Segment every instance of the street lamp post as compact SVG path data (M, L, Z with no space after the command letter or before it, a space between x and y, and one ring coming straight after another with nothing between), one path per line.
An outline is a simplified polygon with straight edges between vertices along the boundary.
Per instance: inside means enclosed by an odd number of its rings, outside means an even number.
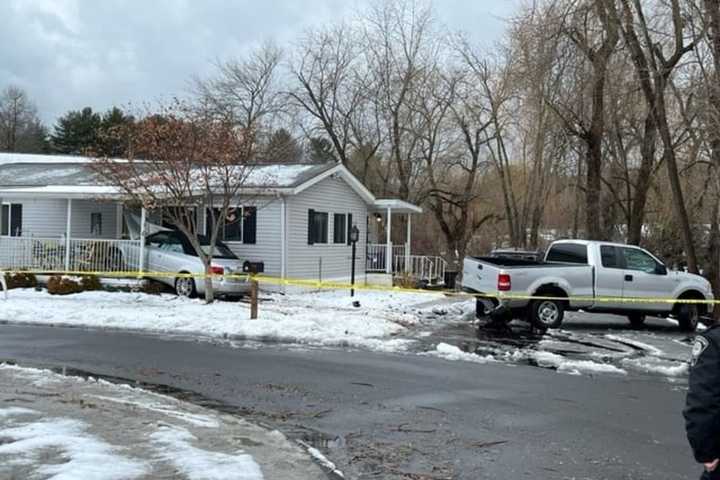
M351 278L351 297L354 297L355 271L356 257L356 245L359 238L360 233L356 225L353 225L350 234L350 240L352 245L352 249Z

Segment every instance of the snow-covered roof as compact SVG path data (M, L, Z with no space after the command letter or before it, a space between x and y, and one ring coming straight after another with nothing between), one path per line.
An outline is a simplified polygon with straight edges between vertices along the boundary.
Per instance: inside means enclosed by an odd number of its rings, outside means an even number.
M397 199L377 199L372 206L375 211L384 211L389 209L396 213L406 214L409 213L422 213L423 209L411 203Z

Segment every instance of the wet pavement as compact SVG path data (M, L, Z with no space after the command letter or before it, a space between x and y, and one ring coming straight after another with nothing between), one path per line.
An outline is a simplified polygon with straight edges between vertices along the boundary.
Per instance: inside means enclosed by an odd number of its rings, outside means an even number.
M566 323L563 330L541 339L524 332L522 324L505 339L486 335L478 337L471 325L459 323L461 315L451 315L442 327L418 336L429 348L441 341L467 346L468 350L487 348L508 352L508 360L482 364L455 362L413 354L394 355L355 351L294 349L263 346L251 349L204 342L186 341L120 333L58 328L0 326L0 359L73 368L182 394L186 399L280 429L289 438L300 439L324 452L349 478L390 480L534 478L547 479L695 479L698 473L685 439L681 414L685 394L682 382L663 375L631 369L624 364L642 349L641 358L675 359L686 346L685 336L665 325L651 323L647 331L633 333L624 326L586 318ZM626 372L570 375L532 366L516 352L540 352L539 365L553 355L578 362L614 362ZM644 347L626 345L628 338ZM620 342L606 335L621 335Z
M648 318L644 327L640 329L633 329L625 317L572 312L567 314L561 329L551 330L543 334L535 331L525 322L515 321L505 328L493 328L479 323L467 314L468 305L459 304L428 313L425 324L428 328L417 333L418 344L414 349L419 352L432 351L441 343L452 345L465 352L507 363L520 364L584 374L607 373L665 377L672 381L683 382L687 375L688 359L695 334L682 333L672 319ZM573 365L581 365L579 369L572 369Z

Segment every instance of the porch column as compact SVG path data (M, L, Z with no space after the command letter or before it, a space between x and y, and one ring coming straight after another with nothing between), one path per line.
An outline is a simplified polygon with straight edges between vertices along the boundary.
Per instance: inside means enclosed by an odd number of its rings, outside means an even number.
M139 248L139 254L140 256L138 266L139 264L139 277L141 277L143 272L145 268L145 246L146 224L146 208L142 206L141 213L140 229L139 240L140 243Z
M405 252L405 268L406 272L410 272L411 240L412 223L411 222L412 214L408 213L407 216L407 224Z
M392 274L393 270L393 249L391 236L392 224L392 209L388 207L387 211L386 240L386 274Z
M66 273L70 271L71 245L71 236L72 214L72 199L68 199L67 202L66 228L65 249L65 261L64 265Z

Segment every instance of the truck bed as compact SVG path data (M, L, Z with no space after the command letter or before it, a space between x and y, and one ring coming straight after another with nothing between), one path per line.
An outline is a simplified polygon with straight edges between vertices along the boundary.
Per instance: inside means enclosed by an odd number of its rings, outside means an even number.
M563 267L561 268L574 267L587 267L588 265L568 263L559 263L553 262L535 261L522 259L504 258L482 256L478 257L470 257L476 260L488 264L505 268L506 269L511 269L515 267L530 268L537 267L548 268Z

